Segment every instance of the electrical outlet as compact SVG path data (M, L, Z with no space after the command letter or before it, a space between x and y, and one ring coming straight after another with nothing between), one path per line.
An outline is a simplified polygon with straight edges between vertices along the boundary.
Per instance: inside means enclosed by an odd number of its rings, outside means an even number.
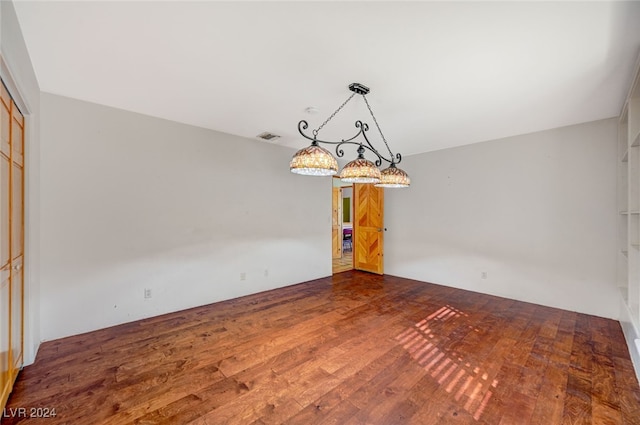
M481 278L483 279L487 279L488 274L486 273L488 272L484 271L481 274Z
M145 288L144 291L144 297L145 299L149 299L152 298L152 290L149 288Z
M240 280L246 280L246 272L241 272L240 275Z

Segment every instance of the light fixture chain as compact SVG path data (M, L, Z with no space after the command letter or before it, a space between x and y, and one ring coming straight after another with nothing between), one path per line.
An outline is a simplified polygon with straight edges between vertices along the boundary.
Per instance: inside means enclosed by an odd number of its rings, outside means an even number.
M314 136L318 136L317 135L322 128L342 109L356 94L355 92L349 96L347 100L342 103L337 109L337 110L330 115L317 129L313 130L313 132Z
M373 112L366 97L367 96L363 94L362 96L369 111L378 130L387 149L389 153L392 163L393 161L393 154L390 149L387 142L385 137L381 130L381 129Z

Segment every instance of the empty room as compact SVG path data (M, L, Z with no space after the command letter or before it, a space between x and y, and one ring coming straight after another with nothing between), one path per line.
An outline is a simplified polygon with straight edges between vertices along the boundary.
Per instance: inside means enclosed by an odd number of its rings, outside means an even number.
M2 0L0 6L0 376L2 425L247 424L337 424L640 425L640 12L637 1L469 1L60 1Z

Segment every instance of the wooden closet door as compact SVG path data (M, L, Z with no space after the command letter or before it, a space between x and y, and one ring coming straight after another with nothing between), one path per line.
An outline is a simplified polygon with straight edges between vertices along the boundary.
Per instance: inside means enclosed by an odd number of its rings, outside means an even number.
M24 246L24 118L9 95L4 85L0 83L0 259L0 407L4 407L23 362L24 290L23 278Z
M11 101L7 102L6 90L2 86L0 96L0 221L0 392L0 402L4 405L11 389L11 364L10 358L11 342L10 338L11 286L11 214L10 205L12 201L11 196L11 182L10 177L12 165L11 158L10 126L11 122Z
M11 373L14 379L23 363L23 315L24 293L23 286L24 242L24 117L12 102L12 124L11 128L12 152L12 166L11 181L12 185L11 220L11 251L12 261L11 284L11 365L12 369Z

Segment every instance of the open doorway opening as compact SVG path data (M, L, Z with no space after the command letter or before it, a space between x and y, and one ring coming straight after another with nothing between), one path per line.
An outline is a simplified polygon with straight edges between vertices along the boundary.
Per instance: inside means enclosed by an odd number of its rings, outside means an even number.
M338 178L334 176L332 191L332 262L333 266L332 270L334 274L353 269L354 238L353 237L353 184L344 183Z

